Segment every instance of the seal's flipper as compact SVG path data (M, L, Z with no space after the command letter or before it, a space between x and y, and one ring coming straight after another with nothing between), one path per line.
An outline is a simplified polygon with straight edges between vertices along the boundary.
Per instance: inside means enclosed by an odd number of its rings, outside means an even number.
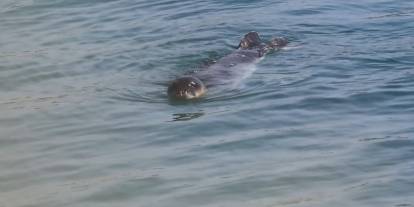
M258 51L259 51L259 57L261 57L269 52L273 50L277 50L282 48L286 46L288 44L288 40L284 38L280 37L275 37L277 38L273 38L270 42L266 44L262 47L260 47Z
M242 40L241 40L239 45L238 48L245 49L249 49L260 46L262 42L260 38L258 33L253 31L248 33L247 33Z
M284 38L280 37L275 37L277 38L273 38L269 44L268 44L270 47L274 49L278 49L284 47L288 44L288 40Z

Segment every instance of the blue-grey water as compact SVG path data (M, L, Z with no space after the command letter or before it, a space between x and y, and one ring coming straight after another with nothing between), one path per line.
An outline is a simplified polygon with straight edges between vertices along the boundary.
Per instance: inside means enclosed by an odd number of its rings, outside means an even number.
M0 5L0 207L74 207L97 206L180 207L206 206L210 207L343 206L367 206L408 207L414 205L414 0L363 0L357 1L301 0L219 1L155 0L1 0ZM265 40L277 35L289 39L288 48L267 55L236 88L212 90L201 100L182 104L168 102L166 95L167 84L170 80L198 69L232 52L244 33L257 30Z

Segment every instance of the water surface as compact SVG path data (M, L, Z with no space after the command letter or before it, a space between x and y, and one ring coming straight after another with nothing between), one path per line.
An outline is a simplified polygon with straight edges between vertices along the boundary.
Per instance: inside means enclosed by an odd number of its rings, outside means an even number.
M414 67L414 2L393 0L329 1L325 0L200 1L55 0L4 0L0 5L0 207L47 206L141 206L145 207L220 206L261 206L414 206ZM265 40L278 35L290 40L289 48L268 55L237 88L211 92L203 100L182 104L169 103L166 97L167 82L174 78L200 68L205 64L232 52L245 32L257 30Z

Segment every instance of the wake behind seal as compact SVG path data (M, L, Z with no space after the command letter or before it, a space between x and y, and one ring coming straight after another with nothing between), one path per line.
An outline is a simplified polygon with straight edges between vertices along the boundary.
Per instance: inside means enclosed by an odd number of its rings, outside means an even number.
M214 64L203 70L189 76L184 76L176 79L171 82L167 90L168 97L173 100L188 100L200 98L206 93L209 86L230 84L230 83L247 72L246 68L250 65L254 64L261 60L268 53L273 50L279 49L287 45L287 40L283 38L277 37L266 43L261 40L257 32L252 31L246 34L241 40L236 50L220 59Z

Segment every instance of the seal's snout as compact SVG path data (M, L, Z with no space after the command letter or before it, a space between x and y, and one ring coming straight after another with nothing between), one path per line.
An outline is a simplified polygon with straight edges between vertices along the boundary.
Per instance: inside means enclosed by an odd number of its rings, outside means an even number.
M173 81L168 88L168 91L167 91L169 98L179 100L185 100L197 98L201 97L206 91L206 89L202 81L195 77L189 76L184 76Z

